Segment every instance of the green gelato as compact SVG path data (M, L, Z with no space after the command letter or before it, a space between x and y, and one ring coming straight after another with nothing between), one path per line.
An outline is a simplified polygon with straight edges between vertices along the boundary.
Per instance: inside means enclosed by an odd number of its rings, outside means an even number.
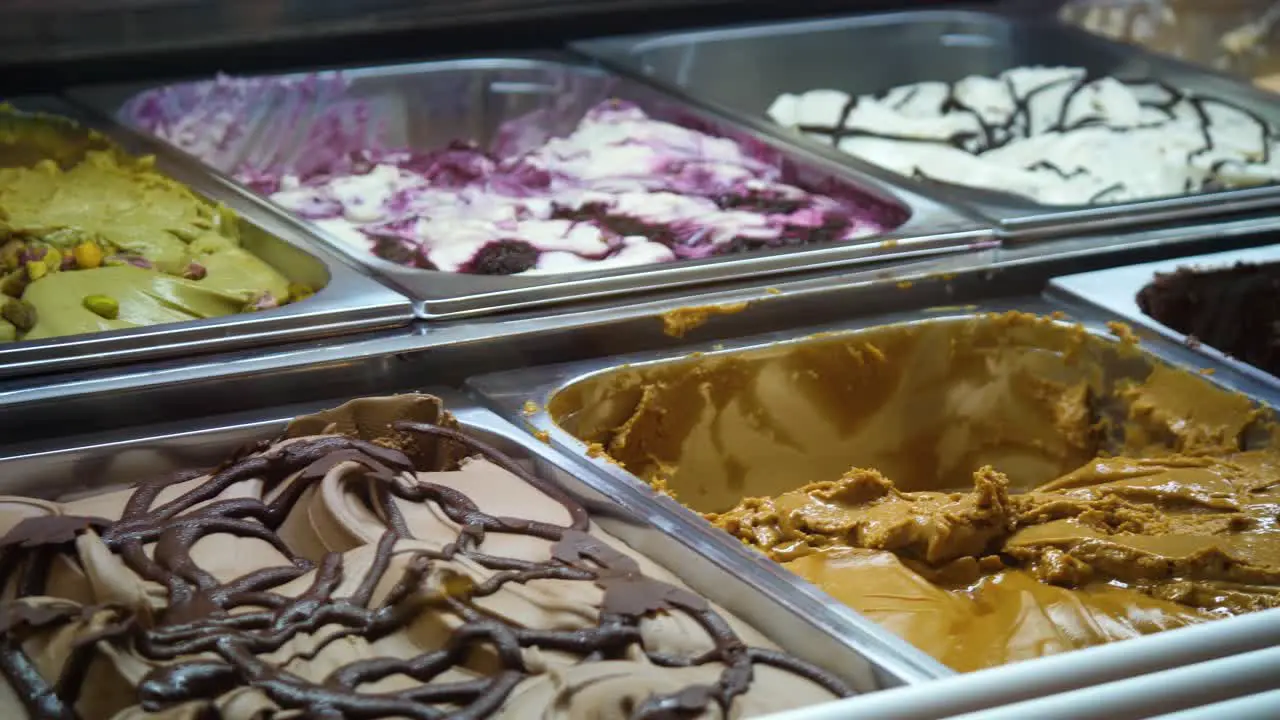
M78 162L63 167L49 158L25 167L0 168L0 288L0 340L39 339L213 317L268 308L307 296L311 290L292 285L280 272L240 246L236 217L227 209L205 201L183 185L155 172L150 158L136 159L112 150L90 150Z

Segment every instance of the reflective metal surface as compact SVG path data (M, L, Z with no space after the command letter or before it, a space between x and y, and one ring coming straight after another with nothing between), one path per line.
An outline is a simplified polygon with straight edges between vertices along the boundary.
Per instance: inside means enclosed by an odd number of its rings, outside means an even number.
M745 283L712 292L659 294L640 302L584 304L576 307L462 321L428 323L356 337L304 342L263 350L235 351L205 358L151 362L130 367L0 382L0 436L13 443L65 434L69 417L82 433L185 418L198 406L200 415L219 414L291 404L308 397L369 395L435 384L460 384L471 375L734 338L928 306L964 304L1002 297L1039 294L1050 277L1218 248L1247 247L1280 240L1280 218L1264 218L1148 232L1119 242L1110 234L966 254L845 272L834 271L801 280ZM712 317L680 339L665 334L663 315L681 307L748 303L742 312Z
M1261 247L1210 254L1188 256L1155 262L1124 266L1055 278L1050 283L1049 292L1068 301L1090 304L1115 315L1134 326L1147 329L1178 343L1194 346L1194 350L1240 373L1280 387L1280 379L1263 370L1238 360L1204 343L1192 343L1187 335L1176 331L1144 313L1136 302L1136 295L1160 273L1171 273L1182 267L1193 267L1203 269L1227 269L1239 263L1274 263L1280 260L1280 244Z
M1133 639L1127 642L1093 647L1028 663L1019 663L942 679L930 684L926 693L908 686L817 707L776 714L769 720L845 720L849 718L875 718L879 720L935 720L963 713L976 713L1045 695L1091 688L1132 678L1142 678L1148 699L1147 712L1156 712L1165 692L1145 681L1162 678L1161 671L1190 665L1200 669L1189 678L1188 687L1194 690L1205 688L1214 671L1202 664L1221 658L1246 655L1280 644L1280 609L1239 617L1227 622L1194 626ZM1186 720L1212 720L1275 717L1271 715L1208 714L1188 710ZM1108 703L1096 703L1099 711L1115 711L1114 702L1125 702L1123 695ZM1197 697L1200 702L1210 702L1215 689L1209 685L1206 693ZM1264 696L1251 696L1238 701L1256 703ZM1083 704L1095 708L1095 701L1091 695ZM1185 720L1181 714L1160 720ZM1075 720L1074 714L1053 716ZM1219 706L1215 704L1203 707L1204 712ZM1125 716L1105 715L1108 720ZM1022 717L1044 717L1041 713Z
M1238 698L1195 708L1188 709L1152 718L1149 720L1218 720L1222 718L1248 719L1264 720L1280 716L1280 688L1263 693Z
M1022 720L1029 718L1072 720L1140 720L1158 713L1173 712L1276 688L1280 671L1280 648L1274 647L1207 661L1196 665L1172 669L1146 676L1108 683L1057 695L963 715L947 716L946 720ZM1214 717L1238 719L1249 715L1223 714ZM1273 610L1268 612L1274 622L1280 619L1280 614Z
M227 205L239 215L243 246L269 263L291 280L318 289L314 297L271 310L125 330L0 344L0 377L46 373L76 368L101 368L106 365L165 357L184 356L406 325L413 319L409 300L351 269L336 257L315 246L293 220L239 201L186 159L159 143L152 143L79 111L76 107L52 98L31 98L14 101L19 110L62 115L100 132L132 154L157 154L157 169L213 201ZM85 136L55 143L67 156L62 160L73 161L95 145ZM33 148L31 153L7 153L6 162L33 163L50 148ZM66 128L58 132L82 133L83 129Z
M542 54L525 57L480 58L341 71L348 84L341 94L318 97L300 92L281 98L279 105L254 117L242 135L247 142L217 156L215 169L228 174L242 162L277 156L292 161L308 131L308 119L342 106L371 115L372 124L385 128L385 146L435 150L460 137L490 148L501 123L518 118L537 118L538 132L558 137L569 133L589 108L610 97L633 101L652 117L694 126L762 150L783 168L786 181L839 196L856 198L910 215L902 225L881 235L849 242L810 245L802 248L761 251L612 270L520 277L481 276L420 270L390 263L340 240L309 222L312 233L329 241L330 246L417 299L421 318L447 318L693 285L964 250L994 244L989 225L957 213L917 193L868 177L805 149L791 147L742 124L669 97L641 83L621 78L563 54ZM130 100L148 85L73 90L72 97L127 121L131 114ZM240 193L244 201L276 207L223 176L222 183ZM302 119L283 133L280 115Z
M696 97L717 109L770 126L772 134L866 172L872 172L975 211L995 222L1009 238L1029 238L1114 227L1232 213L1280 205L1280 186L1268 186L1095 206L1047 206L1000 193L907 178L851 157L817 141L770 123L764 113L777 94L823 88L839 89L854 95L880 92L896 86L923 81L957 81L969 75L994 75L1019 65L1086 67L1092 76L1112 75L1124 78L1153 78L1198 94L1228 100L1280 126L1280 113L1274 97L1236 80L1058 24L1050 18L1014 17L991 13L940 10L840 18L703 31L599 39L575 43L573 47L627 73L644 78L682 96Z
M676 574L691 587L749 623L792 654L826 668L862 692L922 681L932 676L930 662L899 642L867 642L839 625L820 608L791 598L756 576L756 567L703 545L701 530L692 530L640 496L600 482L599 478L450 389L427 389L441 398L470 434L528 464L541 476L557 483L584 503L599 526ZM209 418L148 428L144 431L84 437L67 436L32 446L0 448L0 491L48 498L132 483L183 468L214 466L247 442L275 437L292 417L337 405L341 399L276 408L238 417Z

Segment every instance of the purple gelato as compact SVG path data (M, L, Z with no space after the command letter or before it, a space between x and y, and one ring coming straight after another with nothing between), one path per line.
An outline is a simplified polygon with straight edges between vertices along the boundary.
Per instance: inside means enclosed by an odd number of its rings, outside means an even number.
M884 232L894 217L883 208L863 207L864 202L813 193L785 182L783 164L726 139L651 118L631 103L611 99L590 109L571 133L513 151L506 142L493 154L466 140L427 152L381 147L368 109L342 97L339 77L270 81L221 78L213 82L159 89L138 97L126 110L126 120L203 159L349 245L397 264L430 270L497 275L573 272L701 258L746 250L852 240ZM245 151L244 135L266 106L281 114L270 127L305 127L307 136L296 143L276 143L270 152ZM288 144L309 149L290 158L280 157L276 148ZM532 116L508 123L499 135L515 135Z

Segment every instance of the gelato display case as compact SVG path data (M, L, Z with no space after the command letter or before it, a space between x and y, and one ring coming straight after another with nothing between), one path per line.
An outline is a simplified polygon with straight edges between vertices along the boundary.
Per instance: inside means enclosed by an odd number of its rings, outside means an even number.
M939 2L527 0L350 3L136 0L105 13L95 3L57 0L0 7L0 76L0 670L0 717L66 719L312 717L325 720L560 717L832 719L1280 717L1280 361L1274 348L1280 293L1280 116L1265 85L1273 16L1261 3L1223 2L1208 23L1191 2Z
M75 93L127 125L158 135L306 220L335 248L412 296L424 317L443 318L679 286L970 249L992 244L984 224L907 189L896 188L770 139L751 128L566 56L548 56L481 58L344 71L340 74L236 79L150 89L120 88Z

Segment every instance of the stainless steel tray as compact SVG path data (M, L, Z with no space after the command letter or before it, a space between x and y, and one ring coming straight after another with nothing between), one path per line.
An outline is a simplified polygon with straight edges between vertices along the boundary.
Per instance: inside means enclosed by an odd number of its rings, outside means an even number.
M1151 718L1154 714L1190 710L1210 711L1221 701L1246 700L1250 694L1280 687L1280 648L1273 647L1212 660L1195 665L1167 670L1147 676L1129 679L1001 707L947 717L947 720L1021 720L1032 717L1047 720L1136 720ZM1274 718L1275 714L1258 715L1238 714L1239 710L1249 710L1236 704L1237 712L1210 715L1217 718ZM1267 612L1275 623L1280 612L1272 610Z
M1069 302L1081 302L1091 304L1117 316L1137 327L1143 328L1179 343L1188 344L1189 338L1145 314L1137 305L1136 297L1140 290L1153 280L1156 273L1171 273L1182 267L1192 267L1204 269L1229 268L1238 262L1255 263L1274 263L1280 261L1280 244L1261 247L1151 262L1053 278L1048 292ZM1229 356L1223 352L1204 343L1196 343L1194 349L1220 364L1231 367L1237 372L1280 386L1280 379L1263 370Z
M101 133L135 155L156 154L158 169L215 202L222 202L240 215L240 231L244 247L276 267L291 280L319 289L313 298L267 311L133 329L0 344L0 377L41 373L149 359L229 350L289 340L301 340L407 324L413 319L409 300L352 269L337 257L313 245L295 221L240 201L211 181L193 162L161 144L136 138L134 134L97 119L58 99L41 97L14 100L18 110L62 115ZM82 140L72 142L82 151L89 148ZM34 161L34 156L16 161Z
M1260 710L1277 708L1280 691L1247 696L1219 703L1220 699L1245 692L1276 677L1274 646L1280 639L1280 609L1235 618L1226 625L1201 625L1172 632L1140 637L1121 644L1099 646L1041 660L1033 664L1022 663L947 678L931 683L925 693L910 685L828 704L771 715L769 720L844 720L848 718L875 718L879 720L935 720L954 717L975 718L1000 717L1082 719L1084 711L1106 720L1148 718L1176 707L1210 703L1159 718L1163 720L1208 720L1276 717ZM1223 677L1219 660L1228 658L1234 664L1262 661L1259 667L1246 669L1242 677ZM1026 683L1043 693L1043 702L1055 704L1056 714L1039 705L1036 714L1027 709ZM1171 682L1167 671L1180 673L1177 684ZM1022 715L1007 713L1007 707L1025 711ZM1056 704L1063 698L1070 698L1066 704ZM1090 693L1084 703L1081 693Z
M427 323L355 337L292 344L265 350L244 350L185 361L170 360L102 371L67 373L51 378L19 378L0 382L0 438L16 443L64 434L70 417L81 433L180 419L185 408L197 405L204 414L220 414L290 404L302 397L380 394L414 387L424 382L456 385L475 375L612 354L685 346L692 341L711 342L927 306L960 305L1042 292L1050 277L1214 249L1256 246L1280 239L1280 217L1258 218L1145 231L1120 242L1106 234L894 263L847 272L835 270L802 279L756 280L695 293L676 291L629 302L602 302L509 315ZM746 306L741 312L716 316L678 340L664 333L664 314L687 306Z
M619 485L648 494L674 516L684 517L690 526L698 526L700 517L673 499L653 493L646 483L615 463L595 455L587 444L557 424L547 409L557 395L569 388L587 388L567 397L580 399L583 407L601 410L604 399L589 392L593 385L599 387L618 374L642 374L689 359L696 352L700 357L737 356L768 358L776 355L780 345L796 346L815 345L875 326L904 322L927 323L956 322L980 313L1014 310L1042 314L1065 311L1068 320L1080 322L1091 334L1104 338L1111 334L1106 324L1115 317L1089 308L1074 308L1035 295L953 306L874 315L843 322L737 339L728 342L690 344L677 351L647 352L494 374L470 379L467 385L504 417L545 438L554 448L594 467L597 473ZM1164 362L1194 373L1206 367L1215 370L1209 382L1243 393L1269 408L1280 407L1280 387L1265 383L1191 351L1181 345L1156 337L1142 344L1149 360L1137 367L1110 355L1098 356L1110 378L1123 377L1154 362ZM1015 668L1047 666L1055 670L1030 677L1013 692L1035 693L1038 682L1049 692L1063 691L1062 679L1090 673L1093 662L1084 651L1028 661L993 669L1003 673ZM800 593L825 603L832 612L854 619L861 616L776 564L771 567L778 579L790 579ZM720 535L746 557L755 554L725 534ZM797 421L805 412L802 401L784 422ZM1228 627L1238 618L1213 622L1210 626ZM830 477L796 479L796 484ZM1176 638L1181 629L1165 633ZM1123 649L1127 643L1123 642L1112 645ZM782 371L776 378L791 377Z
M934 662L872 626L864 633L826 614L823 608L793 597L757 577L757 568L704 546L698 531L688 532L681 519L673 518L641 496L602 482L590 471L550 449L453 390L426 389L441 398L469 433L511 455L514 459L531 463L535 473L560 485L583 502L601 527L667 568L695 589L761 631L789 652L837 674L861 692L925 681L935 675ZM214 466L246 443L276 436L292 417L333 406L341 400L315 401L246 415L202 418L124 433L61 438L34 445L0 448L1 492L46 498L131 483L183 468Z
M1185 710L1158 716L1149 720L1217 720L1221 718L1231 718L1239 720L1266 720L1280 716L1280 689Z
M864 240L619 269L532 277L495 277L436 272L403 267L354 248L308 222L313 234L415 298L420 317L445 318L703 283L961 250L993 242L989 224L963 216L920 194L863 175L808 150L792 148L722 116L670 98L644 84L615 76L565 54L542 54L523 57L478 58L341 71L346 89L330 92L283 91L273 109L256 111L242 137L211 159L218 171L229 172L245 160L279 159L289 164L303 147L310 121L344 118L354 126L365 121L382 127L384 146L435 150L458 138L470 138L489 148L501 123L541 111L551 135L568 134L591 106L611 97L633 101L652 116L688 124L772 151L800 186L837 188L839 194L862 197L910 216L895 230ZM74 90L71 97L128 122L138 95L148 84ZM335 83L333 74L321 73L306 88ZM248 198L251 192L223 176L221 182ZM300 81L312 75L279 76Z
M1114 42L1041 18L964 11L938 10L835 18L680 33L606 38L575 43L572 48L595 57L622 72L642 77L681 97L694 97L727 113L772 127L772 134L857 169L910 186L990 218L1008 238L1018 239L1136 224L1231 213L1280 205L1280 185L1095 206L1048 206L1000 193L912 179L870 165L810 138L770 123L764 112L778 94L828 87L859 95L926 80L956 81L973 74L992 75L1019 65L1080 66L1091 73L1154 78L1203 95L1227 99L1280 126L1280 115L1274 97L1229 77Z

